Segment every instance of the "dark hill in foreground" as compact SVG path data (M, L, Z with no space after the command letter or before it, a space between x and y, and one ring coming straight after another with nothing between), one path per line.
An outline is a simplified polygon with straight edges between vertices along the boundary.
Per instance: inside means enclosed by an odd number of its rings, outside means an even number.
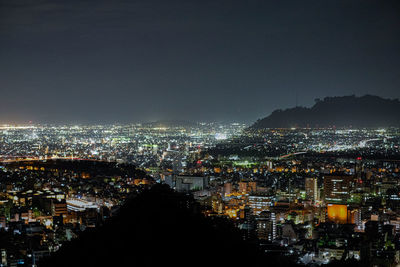
M91 231L87 230L79 237L73 241L64 243L60 250L48 258L41 259L38 267L85 266L172 266L176 267L185 266L279 266L300 266L293 263L293 258L273 253L265 254L255 243L244 241L242 237L242 232L226 219L215 217L204 217L200 211L199 207L191 196L174 192L168 186L158 184L132 199L122 206L119 213L104 225ZM363 266L358 262L351 261L349 262L335 262L326 266Z
M59 251L49 258L41 260L39 266L176 266L255 266L266 265L262 256L256 246L243 242L241 233L231 223L220 218L206 218L198 210L193 198L173 191L164 185L155 185L149 190L134 198L122 207L119 214L114 217L106 225L91 231L85 231L78 239L65 243Z
M317 99L315 104L311 108L297 107L284 110L275 110L272 114L265 118L259 120L249 128L251 129L280 128L304 127L317 128L335 127L339 128L343 127L364 128L391 127L400 127L400 101L397 99L384 99L377 96L367 95L360 97L353 96L333 97L327 97L322 100Z

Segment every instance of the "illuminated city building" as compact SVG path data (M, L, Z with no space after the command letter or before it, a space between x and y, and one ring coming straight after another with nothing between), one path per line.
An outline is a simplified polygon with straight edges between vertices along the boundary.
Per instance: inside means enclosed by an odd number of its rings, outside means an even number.
M211 198L211 203L212 211L219 214L222 214L224 209L224 205L222 200L220 196L218 195L213 195Z
M253 211L254 216L255 215L259 215L262 211L268 210L269 207L273 205L273 201L271 196L251 195L248 197L248 201L249 205Z
M307 200L308 199L315 201L319 200L318 193L317 178L306 178L305 181L305 186Z
M176 186L176 190L179 192L188 192L194 190L201 190L205 189L208 185L208 177L190 176L176 176L175 179Z
M3 266L7 266L7 253L5 249L1 249L0 251L1 261L1 265Z
M261 240L263 240L272 241L276 239L277 234L276 217L274 212L266 211L262 211L256 219L256 231L257 237Z
M353 181L354 181L354 177L350 176L346 176L328 175L324 177L324 187L325 201L329 203L330 202L345 202L350 196L351 189Z
M257 190L257 182L253 181L252 181L248 183L248 188L250 192L256 192Z
M227 195L231 194L232 192L232 183L228 182L224 184L224 194Z
M328 221L334 222L340 224L345 224L350 223L352 222L348 220L348 210L347 205L331 204L327 204Z
M364 227L361 214L361 209L359 208L354 209L350 210L351 219L351 223L354 223L356 226L356 231L363 231L364 229Z
M248 184L245 182L239 182L239 192L243 193L247 193L248 191Z
M7 220L5 216L0 216L0 230L2 228L6 228L7 222Z
M66 208L70 211L78 212L79 211L84 211L87 209L98 209L99 207L99 206L89 201L88 201L81 199L73 198L69 198L66 202Z
M66 221L68 213L67 204L65 200L61 200L53 199L52 198L51 203L52 216L61 217L63 218L63 221Z

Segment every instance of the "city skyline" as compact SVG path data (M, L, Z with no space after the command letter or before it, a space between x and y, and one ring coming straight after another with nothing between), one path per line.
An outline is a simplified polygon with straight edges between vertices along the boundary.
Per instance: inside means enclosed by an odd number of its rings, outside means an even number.
M400 0L356 0L281 0L185 0L0 0L0 267L23 266L37 267L88 266L279 266L400 266Z
M201 265L212 266L226 264L233 266L326 266L342 266L350 263L354 266L392 266L399 263L400 237L399 183L400 171L400 128L374 129L360 129L314 128L246 130L243 124L202 123L183 126L162 126L155 124L104 125L61 125L0 126L0 266L104 266L149 263L155 254L167 256L155 257L163 264L170 262L178 266L196 263L193 259L213 262ZM169 255L180 255L179 260Z

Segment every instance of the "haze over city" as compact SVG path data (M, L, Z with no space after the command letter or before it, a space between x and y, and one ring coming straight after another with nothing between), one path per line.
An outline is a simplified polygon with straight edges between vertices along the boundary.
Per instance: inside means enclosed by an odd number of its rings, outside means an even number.
M387 98L400 98L400 68L400 1L278 1L170 1L149 0L143 1L97 1L1 0L0 5L0 56L1 90L0 123L70 123L131 122L165 120L216 121L237 121L250 123L269 114L275 109L299 106L311 106L317 97L372 94Z

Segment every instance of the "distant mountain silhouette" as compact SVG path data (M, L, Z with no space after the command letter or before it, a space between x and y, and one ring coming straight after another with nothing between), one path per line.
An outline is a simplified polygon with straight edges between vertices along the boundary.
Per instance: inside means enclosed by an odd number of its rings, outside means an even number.
M250 129L277 128L306 127L315 128L337 127L338 128L344 127L363 128L389 127L393 126L396 127L400 126L400 101L397 99L385 99L377 96L367 95L360 97L352 96L334 97L327 97L322 100L316 99L316 103L311 108L297 107L284 110L275 110L272 114L265 118L259 120L250 127Z

